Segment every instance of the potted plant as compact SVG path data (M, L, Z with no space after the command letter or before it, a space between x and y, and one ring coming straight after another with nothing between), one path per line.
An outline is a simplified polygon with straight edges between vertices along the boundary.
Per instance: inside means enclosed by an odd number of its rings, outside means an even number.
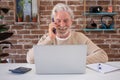
M17 14L18 22L22 22L23 20L23 12L21 11Z
M37 17L38 17L36 13L33 13L32 18L32 22L37 22Z
M19 8L19 12L17 14L18 22L22 22L23 20L23 12L25 1L23 0L19 0L18 4Z
M5 27L6 25L0 25L0 63L4 63L5 62L6 64L7 60L6 59L4 59L5 57L9 56L9 54L8 53L4 53L4 50L5 48L9 48L9 45L13 46L11 42L7 41L6 39L7 39L13 35L13 32L6 32L9 28ZM10 44L8 45L8 44Z
M19 0L18 4L19 8L19 10L17 14L18 20L18 22L22 22L23 21L23 17L27 18L27 22L29 22L28 17L30 16L28 15L24 16L24 6L26 2L24 1L26 0ZM32 2L32 0L28 0L28 3L31 4Z

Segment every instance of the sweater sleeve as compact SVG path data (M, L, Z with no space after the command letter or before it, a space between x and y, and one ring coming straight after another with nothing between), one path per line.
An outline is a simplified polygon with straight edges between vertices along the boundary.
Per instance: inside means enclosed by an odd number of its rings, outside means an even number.
M87 64L90 64L100 62L104 63L102 62L107 62L108 61L108 57L105 51L99 47L94 43L87 37L83 34L82 33L82 37L83 37L85 42L83 43L87 44L88 48L87 51L88 49L87 54Z
M51 45L53 42L47 34L43 35L39 41L38 41L37 45ZM28 63L32 63L33 65L34 61L34 54L35 54L33 50L33 48L31 49L27 52L27 56L26 59Z

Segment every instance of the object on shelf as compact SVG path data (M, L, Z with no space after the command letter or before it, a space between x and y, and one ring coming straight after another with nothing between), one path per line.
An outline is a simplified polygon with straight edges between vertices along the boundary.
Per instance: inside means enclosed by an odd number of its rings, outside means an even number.
M102 9L104 9L100 6L93 6L89 8L89 12L92 13L97 13L102 12Z
M37 17L38 17L36 13L33 13L32 18L32 22L37 22Z
M101 17L101 25L100 29L113 29L114 27L114 20L113 16L107 15L105 15ZM111 19L113 21L108 21L111 23L105 22L107 21L106 18L112 18ZM104 19L105 19L105 20L104 21ZM110 20L110 19L109 19L109 20Z
M93 19L91 19L91 21L87 24L86 28L89 29L96 29L97 28L97 24L95 23Z
M18 22L22 22L23 20L23 12L21 11L17 13L17 20Z
M26 15L25 20L26 22L30 22L30 15Z
M6 15L8 13L9 9L10 8L0 8L0 11L3 11Z
M107 12L112 12L113 11L112 8L113 10L112 6L108 6Z
M7 14L9 10L9 8L0 8L0 19L1 21L4 17L5 16L1 13L4 12L2 13Z
M8 13L9 9L10 8L0 8L0 10L2 10L6 15Z

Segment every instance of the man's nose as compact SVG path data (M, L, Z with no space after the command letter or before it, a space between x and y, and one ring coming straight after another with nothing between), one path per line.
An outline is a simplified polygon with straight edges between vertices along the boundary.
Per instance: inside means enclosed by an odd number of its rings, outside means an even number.
M65 22L61 21L60 26L63 27L66 25Z

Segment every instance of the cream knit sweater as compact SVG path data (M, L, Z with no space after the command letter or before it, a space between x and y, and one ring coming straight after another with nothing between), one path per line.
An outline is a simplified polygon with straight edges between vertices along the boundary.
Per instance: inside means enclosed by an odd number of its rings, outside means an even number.
M100 62L107 62L108 61L108 57L104 50L95 45L91 40L82 33L80 32L75 32L71 31L71 35L68 39L64 40L57 39L57 38L53 40L50 39L48 35L48 34L43 35L39 41L38 41L37 45L67 45L74 44L72 45L78 44L76 45L81 44L86 44L88 48L87 53L87 62L86 60L87 64L88 64ZM27 62L32 63L34 63L34 57L33 48L31 49L27 52Z

